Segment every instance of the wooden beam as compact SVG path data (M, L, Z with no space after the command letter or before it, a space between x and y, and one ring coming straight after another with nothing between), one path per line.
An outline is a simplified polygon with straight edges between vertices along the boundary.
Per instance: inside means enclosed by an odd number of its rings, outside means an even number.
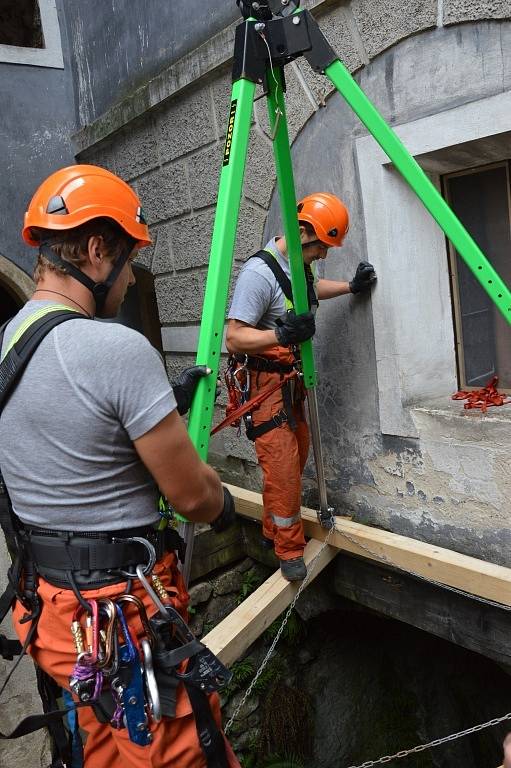
M209 633L202 640L220 659L225 665L230 665L244 653L248 648L265 630L291 603L299 588L301 582L290 583L283 578L278 570ZM327 546L317 559L311 578L311 582L338 553L336 548ZM320 542L312 540L307 544L304 554L304 559L307 565L316 557L322 546Z
M343 517L337 517L336 530L328 542L334 547L383 564L396 566L410 573L414 573L466 592L511 606L511 569L471 557L407 537L356 523ZM235 499L238 514L251 519L260 520L262 516L262 498L260 494L233 486L228 486ZM305 535L322 542L326 534L317 521L316 511L302 507Z
M336 594L375 611L380 615L387 616L410 625L507 666L511 666L511 648L509 642L511 618L509 612L445 589L391 568L345 553L339 553L330 582Z

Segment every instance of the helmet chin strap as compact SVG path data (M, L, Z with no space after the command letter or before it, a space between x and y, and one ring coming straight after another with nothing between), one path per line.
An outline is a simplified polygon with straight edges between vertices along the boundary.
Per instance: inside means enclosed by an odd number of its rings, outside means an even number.
M61 244L57 241L45 241L40 243L39 252L49 261L56 266L65 268L67 274L75 279L87 288L92 294L94 298L96 307L95 315L99 315L103 309L109 292L112 286L126 263L133 248L134 242L128 243L115 262L106 280L102 282L96 282L73 264L60 258L53 250L50 246Z

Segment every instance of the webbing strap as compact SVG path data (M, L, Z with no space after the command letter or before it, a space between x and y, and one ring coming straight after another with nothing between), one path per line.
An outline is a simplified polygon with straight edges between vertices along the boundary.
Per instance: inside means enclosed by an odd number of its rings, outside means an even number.
M292 287L291 282L275 256L271 252L264 250L260 250L248 258L260 258L269 267L278 283L286 299L286 309L292 309L294 305L293 302ZM304 265L307 288L308 301L310 310L313 306L318 307L318 301L314 286L315 277L311 265Z
M283 385L289 380L297 375L297 371L294 370L275 383L274 385L264 390L231 413L222 421L212 429L210 434L213 435L228 426L247 413L251 412L273 393L284 386Z
M0 357L3 359L9 351L20 339L24 332L36 323L36 322L52 312L61 311L74 312L72 313L79 314L78 310L72 308L60 303L54 303L56 304L47 305L37 310L26 318L18 327L12 337L6 349L5 354ZM9 319L1 328L0 347L3 340L3 336L6 327L10 321Z
M63 305L50 305L31 315L22 325L24 330L19 329L10 344L7 352L0 363L0 414L33 354L41 342L52 329L63 322L74 319L90 319L70 308L63 308Z
M293 303L292 286L290 280L274 256L269 251L261 250L249 257L250 258L259 258L269 267L278 283L286 298L289 302Z

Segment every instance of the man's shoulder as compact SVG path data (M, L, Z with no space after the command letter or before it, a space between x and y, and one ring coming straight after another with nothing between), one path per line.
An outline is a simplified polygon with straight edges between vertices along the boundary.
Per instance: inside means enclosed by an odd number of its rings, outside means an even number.
M74 340L79 345L90 345L96 348L108 349L112 350L118 348L130 350L135 350L152 347L144 335L131 328L116 322L106 322L95 320L81 320L65 323L58 329L60 338L70 341Z
M276 284L276 280L272 271L262 258L258 257L259 251L246 260L240 272L240 277L243 275L247 277L256 276L264 278L272 287Z

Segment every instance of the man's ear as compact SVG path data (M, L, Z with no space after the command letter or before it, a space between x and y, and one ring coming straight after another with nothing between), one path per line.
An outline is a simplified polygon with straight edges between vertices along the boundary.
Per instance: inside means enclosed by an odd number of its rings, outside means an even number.
M87 247L89 260L92 265L99 265L103 260L103 240L101 236L94 235L89 238Z
M305 227L303 224L299 224L299 227L300 239L303 244L304 241L305 236L306 238L307 232Z

